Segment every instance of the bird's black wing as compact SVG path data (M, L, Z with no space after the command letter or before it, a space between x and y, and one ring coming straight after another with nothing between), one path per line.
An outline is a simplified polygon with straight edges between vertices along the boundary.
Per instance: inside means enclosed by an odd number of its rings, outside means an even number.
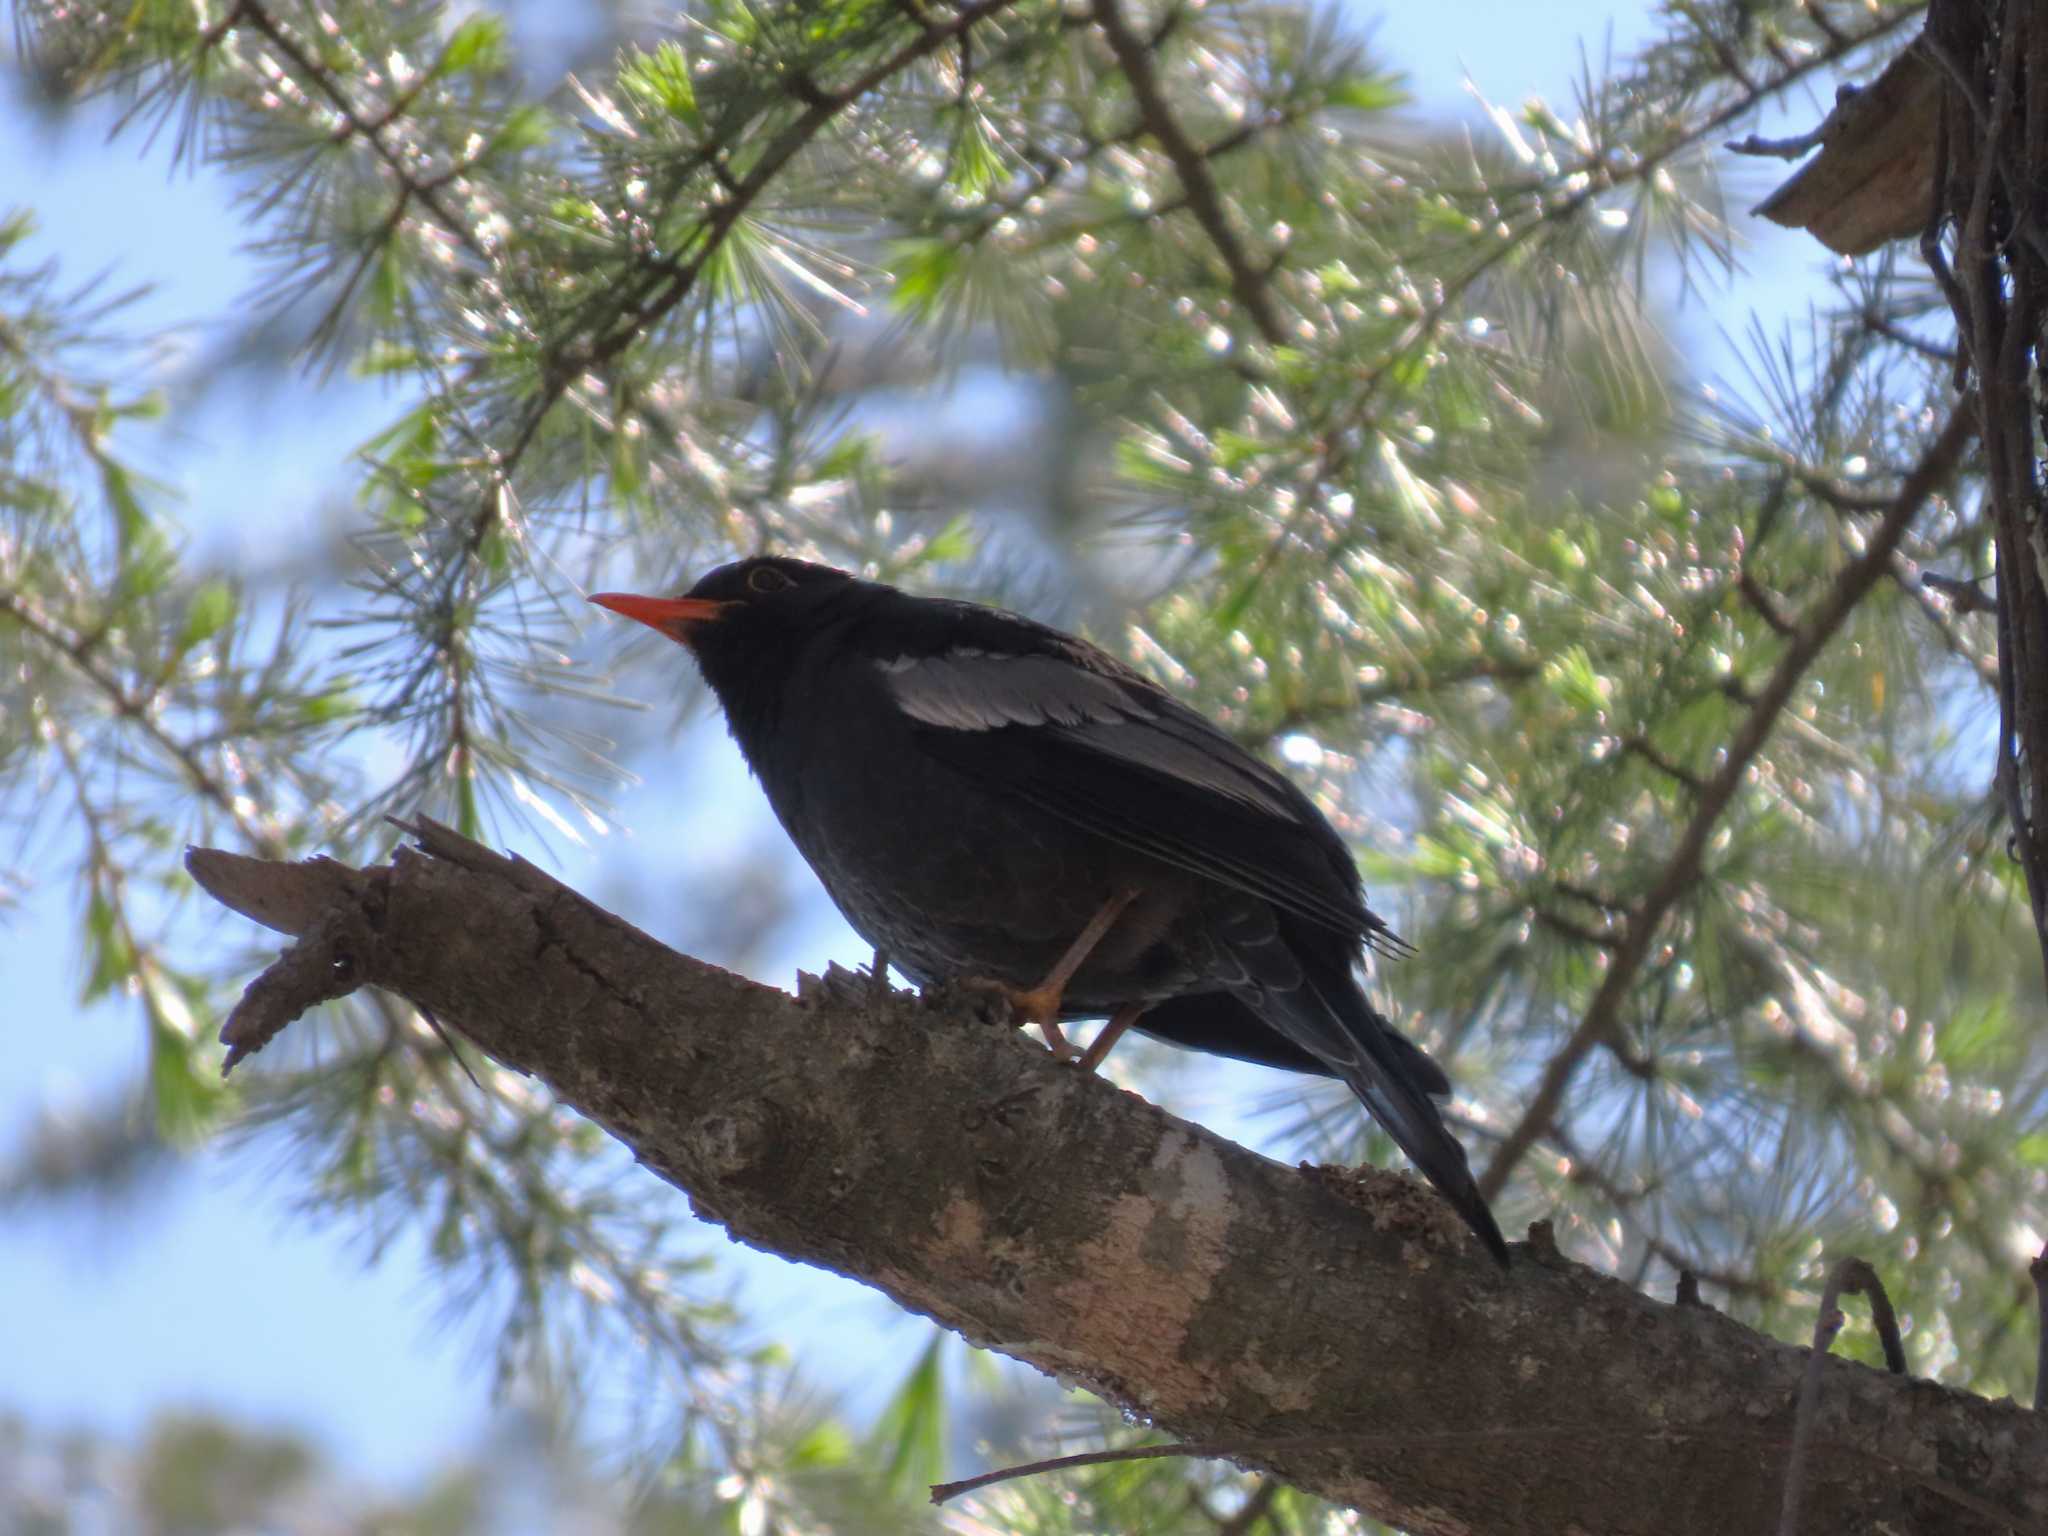
M895 620L884 631L890 642L867 653L922 748L982 785L1011 793L1077 825L1189 871L1261 897L1313 923L1365 941L1385 928L1367 908L1349 852L1310 801L1290 781L1147 680L1091 646L1016 616L966 605L920 602L914 625Z

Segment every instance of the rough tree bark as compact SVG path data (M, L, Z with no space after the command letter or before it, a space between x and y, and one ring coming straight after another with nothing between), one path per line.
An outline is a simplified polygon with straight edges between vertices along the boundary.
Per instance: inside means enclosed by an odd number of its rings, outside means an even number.
M199 849L187 858L195 877L225 903L301 940L255 984L228 1027L231 1046L254 1050L312 1001L375 984L430 1010L507 1066L542 1078L741 1242L859 1279L970 1339L1100 1393L1178 1436L1239 1446L1238 1460L1414 1531L1727 1533L1771 1528L1806 1354L1698 1306L1665 1306L1530 1242L1503 1276L1420 1182L1386 1173L1289 1168L1231 1144L958 1009L870 991L842 972L792 997L674 953L530 867L429 826L387 866L356 871L324 859L289 865ZM1806 1533L2048 1531L2048 1433L2030 1412L1837 1360L1826 1360L1800 1527Z

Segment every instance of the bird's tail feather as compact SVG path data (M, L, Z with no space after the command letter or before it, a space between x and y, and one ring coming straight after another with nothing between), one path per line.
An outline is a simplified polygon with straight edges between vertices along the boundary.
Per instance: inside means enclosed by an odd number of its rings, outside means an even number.
M1372 1008L1352 976L1322 977L1309 965L1296 988L1263 988L1256 1009L1267 1019L1324 1060L1350 1086L1374 1118L1482 1240L1503 1267L1508 1263L1507 1245L1471 1171L1464 1148L1449 1130L1433 1097L1447 1093L1450 1085L1440 1067Z

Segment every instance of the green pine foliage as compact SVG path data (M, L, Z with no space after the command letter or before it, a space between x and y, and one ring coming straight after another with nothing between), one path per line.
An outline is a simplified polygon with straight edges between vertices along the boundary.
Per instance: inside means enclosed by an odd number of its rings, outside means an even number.
M1357 845L1370 888L1415 950L1380 970L1385 999L1453 1070L1457 1119L1509 1227L1548 1215L1566 1252L1666 1294L1687 1270L1715 1304L1785 1337L1808 1329L1827 1255L1862 1252L1893 1287L1914 1371L1992 1394L2028 1388L2034 1350L2024 1263L2045 1236L2041 956L1989 788L1997 680L1991 618L1923 573L1982 579L1990 554L1955 411L1948 327L1916 255L1859 262L1805 327L1757 342L1747 388L1713 394L1686 376L1669 335L1674 286L1721 284L1735 261L1717 148L1787 94L1876 70L1918 26L1912 5L1668 4L1657 42L1558 103L1492 109L1484 137L1438 133L1405 114L1397 67L1327 12L1273 3L1007 0L693 0L564 61L527 43L514 13L348 0L35 0L20 7L23 71L60 101L110 95L130 137L169 132L195 168L231 178L267 276L230 348L281 333L316 369L380 382L389 423L360 447L345 539L321 580L288 589L192 561L173 506L130 456L139 429L176 402L129 389L151 347L113 288L23 263L28 209L0 224L0 806L27 851L0 888L72 894L85 996L131 994L148 1041L148 1080L91 1126L30 1137L8 1192L83 1187L223 1133L270 1139L306 1209L383 1243L423 1237L452 1314L482 1314L507 1378L568 1383L595 1348L642 1362L663 1484L706 1501L647 1530L917 1530L926 1481L1047 1448L1042 1393L979 1376L955 1343L906 1345L902 1386L873 1425L850 1428L749 1339L715 1240L583 1121L387 1000L350 999L225 1090L212 1033L248 966L201 935L175 854L186 843L374 857L397 810L514 840L532 857L605 820L620 761L646 732L620 705L673 690L674 658L592 642L580 593L605 585L664 590L729 552L780 548L1077 622L1294 769ZM1221 1468L1162 1459L986 1490L957 1529L1307 1532L1344 1517ZM1343 1095L1288 1087L1268 1123L1277 1149L1352 1158L1389 1152ZM1133 1430L1080 1404L1056 1424L1061 1450L1129 1440Z

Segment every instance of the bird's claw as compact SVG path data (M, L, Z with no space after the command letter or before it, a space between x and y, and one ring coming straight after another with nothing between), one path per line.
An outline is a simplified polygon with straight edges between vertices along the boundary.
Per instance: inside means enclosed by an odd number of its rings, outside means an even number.
M965 992L1000 999L1006 1007L1009 1021L1016 1025L1032 1024L1038 1027L1049 1049L1058 1061L1069 1063L1079 1061L1084 1053L1065 1037L1058 1024L1059 990L1042 987L1023 989L990 977L962 977L956 984Z

